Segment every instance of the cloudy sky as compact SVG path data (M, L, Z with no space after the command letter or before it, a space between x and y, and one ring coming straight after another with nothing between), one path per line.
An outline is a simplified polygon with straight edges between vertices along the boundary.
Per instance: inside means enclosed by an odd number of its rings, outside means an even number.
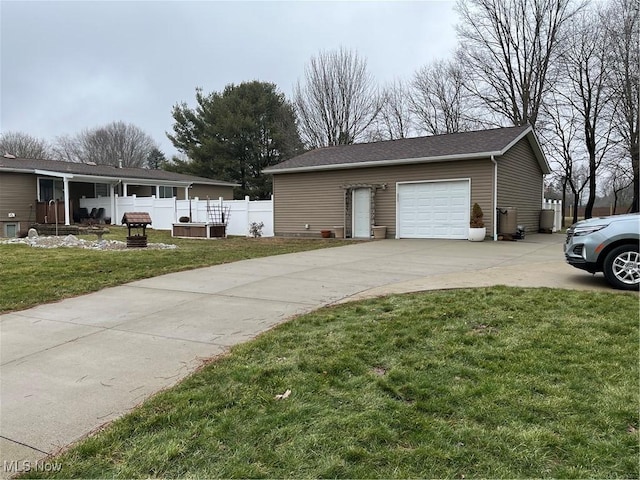
M252 80L273 82L289 99L296 81L303 78L305 65L313 55L342 46L356 51L366 59L370 71L381 85L397 78L409 79L418 68L435 59L450 56L456 45L455 24L457 20L453 1L361 1L229 2L207 1L15 1L1 0L0 5L0 130L24 132L51 141L58 135L69 134L115 121L133 123L152 136L168 157L176 152L165 134L172 126L171 108L182 100L193 106L196 87L202 87L205 92L220 91L226 84Z

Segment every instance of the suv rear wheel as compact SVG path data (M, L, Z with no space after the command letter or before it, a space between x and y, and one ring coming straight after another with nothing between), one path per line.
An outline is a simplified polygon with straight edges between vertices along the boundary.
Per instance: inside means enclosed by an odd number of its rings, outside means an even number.
M629 244L616 247L610 252L606 256L603 263L603 272L606 279L614 288L628 290L638 290L640 287L640 255L638 252L638 245L633 245Z

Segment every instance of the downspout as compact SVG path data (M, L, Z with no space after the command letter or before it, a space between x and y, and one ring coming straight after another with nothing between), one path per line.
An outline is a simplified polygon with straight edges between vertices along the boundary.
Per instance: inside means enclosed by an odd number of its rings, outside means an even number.
M498 237L497 226L497 214L498 210L497 203L497 180L498 176L497 167L497 163L493 155L491 155L490 159L494 166L494 176L493 201L493 240L497 241Z

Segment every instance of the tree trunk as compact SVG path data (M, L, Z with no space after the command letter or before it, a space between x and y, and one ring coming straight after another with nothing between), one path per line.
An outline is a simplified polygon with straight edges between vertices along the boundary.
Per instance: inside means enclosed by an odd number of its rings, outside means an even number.
M563 182L562 189L562 212L561 227L564 229L566 226L566 219L565 221L566 213L566 191L567 183L566 178L565 176L565 181Z
M640 212L640 201L639 197L640 193L640 184L639 157L638 146L636 143L635 147L632 147L632 157L633 179L633 200L630 209L630 213L635 213Z
M587 203L585 207L585 214L584 218L587 219L592 218L592 213L596 198L596 160L594 154L590 154L589 163L589 194Z

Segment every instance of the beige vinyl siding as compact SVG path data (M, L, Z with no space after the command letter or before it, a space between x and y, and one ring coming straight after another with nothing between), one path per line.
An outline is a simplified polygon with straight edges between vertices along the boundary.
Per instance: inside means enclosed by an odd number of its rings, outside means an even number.
M539 216L542 203L543 181L543 173L527 140L523 139L514 146L504 156L497 158L498 168L498 179L497 202L498 207L515 207L517 211L517 223L525 226L528 233L536 233L539 228Z
M0 221L7 222L26 222L20 227L24 227L29 220L35 221L35 205L37 197L37 188L36 177L32 174L10 173L0 173ZM15 218L8 218L8 213L15 213ZM4 230L0 230L1 236Z
M132 184L127 184L127 195L130 196L136 195L138 197L149 197L156 194L156 190L155 186L140 185Z
M394 238L396 231L396 186L397 182L471 179L471 203L478 202L485 212L485 220L488 231L492 231L492 198L493 165L489 159L378 167L295 173L274 174L274 229L276 235L319 235L320 230L344 224L344 185L386 185L386 189L377 188L375 194L375 224L387 226L387 238ZM305 224L309 224L309 230L304 228Z
M233 191L233 187L229 186L218 186L212 185L194 184L189 191L190 198L198 197L200 199L206 199L207 195L211 199L217 199L222 196L226 200L234 200ZM184 189L179 187L178 190L178 199L184 199Z

